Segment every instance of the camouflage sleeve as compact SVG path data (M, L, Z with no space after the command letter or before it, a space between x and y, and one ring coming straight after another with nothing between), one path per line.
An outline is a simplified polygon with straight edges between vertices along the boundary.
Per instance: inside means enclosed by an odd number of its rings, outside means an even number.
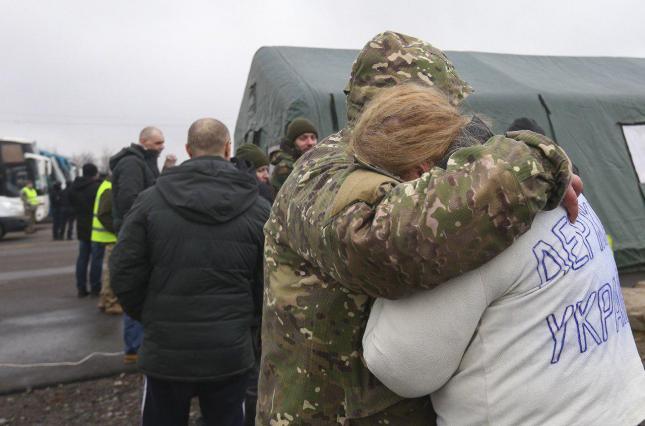
M504 250L520 235L528 230L536 213L545 208L553 208L560 203L571 176L570 161L564 152L548 139L529 132L521 132L492 138L485 144L460 150L450 158L447 170L435 168L418 179L396 185L375 205L359 202L352 204L330 220L322 230L321 250L315 254L321 268L349 289L375 297L398 298L422 288L430 288L483 264Z

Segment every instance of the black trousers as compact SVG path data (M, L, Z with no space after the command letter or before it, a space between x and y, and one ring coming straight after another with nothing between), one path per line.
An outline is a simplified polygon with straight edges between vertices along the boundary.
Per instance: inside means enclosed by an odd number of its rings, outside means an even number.
M71 240L73 236L74 225L75 219L75 214L72 210L63 208L62 213L62 221L60 233L61 237L64 237L65 231L67 228L67 240Z
M168 381L146 376L144 391L142 422L142 426L179 426L188 424L191 400L194 395L198 397L203 420L206 425L231 426L243 426L243 405L249 372L218 382L184 382Z
M53 225L52 226L53 239L57 240L59 239L63 239L64 230L63 213L61 207L51 207L50 212L51 212L52 220Z
M254 426L255 424L257 397L259 373L259 358L248 376L247 386L245 394L244 407L244 426Z

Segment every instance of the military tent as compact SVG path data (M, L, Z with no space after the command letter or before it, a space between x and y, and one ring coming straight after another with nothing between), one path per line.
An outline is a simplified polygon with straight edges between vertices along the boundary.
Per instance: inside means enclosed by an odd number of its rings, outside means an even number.
M487 118L496 133L504 132L516 117L531 117L569 153L585 183L585 192L613 240L617 263L621 272L645 271L645 59L634 58L529 56L472 52L446 52L461 77L472 85L475 91L464 103L464 112L475 112ZM235 130L235 143L250 142L267 149L278 144L289 122L295 117L305 116L316 124L322 137L343 127L346 121L346 108L343 90L349 77L352 63L359 51L351 50L287 47L263 47L254 55Z

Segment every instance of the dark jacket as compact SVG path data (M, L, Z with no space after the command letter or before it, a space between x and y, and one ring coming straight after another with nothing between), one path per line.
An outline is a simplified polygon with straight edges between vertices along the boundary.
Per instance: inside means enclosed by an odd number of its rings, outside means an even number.
M256 169L250 161L236 157L232 157L230 161L234 164L237 169L252 176L257 179L256 173ZM258 189L259 195L265 199L272 205L275 197L275 192L273 187L269 184L262 182L258 181Z
M62 207L63 199L63 189L59 186L61 185L54 185L51 189L49 194L50 202L50 207L53 209L59 209Z
M141 193L126 218L110 260L111 282L115 293L128 315L143 322L144 340L139 356L139 366L145 374L168 380L187 381L214 381L244 372L252 367L254 362L251 329L258 317L262 299L263 226L269 215L270 204L258 196L256 179L220 157L209 156L192 159L161 174L155 186Z
M61 208L63 212L67 214L67 216L74 216L74 210L71 204L70 195L71 189L72 191L72 186L73 182L69 181L66 184L66 188L62 191L61 198Z
M153 185L159 175L157 163L158 153L154 151L147 151L140 145L132 144L128 147L124 148L118 153L110 158L109 164L112 171L112 180L113 210L114 228L118 232L123 221L125 215L130 209L139 193Z
M91 237L93 214L93 205L96 194L101 182L95 178L77 177L73 183L69 192L69 201L74 210L77 221L77 239L85 241L91 241Z

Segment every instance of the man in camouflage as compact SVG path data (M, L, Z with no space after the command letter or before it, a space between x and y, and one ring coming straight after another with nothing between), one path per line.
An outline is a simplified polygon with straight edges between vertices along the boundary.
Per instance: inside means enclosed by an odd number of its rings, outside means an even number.
M421 40L388 31L376 36L365 47L355 61L347 91L348 127L324 140L299 160L278 195L265 230L265 294L262 336L263 348L258 401L257 425L391 424L412 425L433 425L434 415L428 398L406 400L388 390L366 369L361 357L361 340L374 297L398 298L421 289L428 289L483 264L504 249L529 228L535 214L542 209L552 209L560 203L571 178L570 163L564 152L547 139L527 132L493 137L485 144L457 151L449 159L446 170L435 168L418 179L406 183L371 166L358 163L347 150L353 124L363 107L380 89L407 81L434 86L442 91L457 105L472 89L460 79L443 53Z
M288 125L286 135L280 145L280 149L272 152L270 156L271 163L274 167L271 179L271 183L277 193L280 189L293 169L294 163L297 159L316 145L318 136L318 132L312 123L308 120L302 117L298 117Z

